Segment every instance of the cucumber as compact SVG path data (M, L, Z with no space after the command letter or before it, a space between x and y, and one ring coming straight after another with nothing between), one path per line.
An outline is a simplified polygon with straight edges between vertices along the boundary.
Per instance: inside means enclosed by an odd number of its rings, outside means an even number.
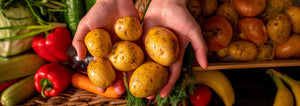
M35 88L34 81L34 74L23 79L6 89L1 95L1 104L7 106L12 106L20 103L29 98L37 93Z
M72 37L74 37L75 33L77 29L77 27L81 19L85 14L85 7L84 2L85 4L84 0L62 0L62 1L66 6L66 10L68 11L64 12L63 13L63 17L65 21L67 24L67 25L71 32Z
M23 54L25 55L20 55L6 61L4 61L0 62L0 84L4 83L5 82L19 78L24 77L35 74L36 71L42 66L47 63L47 61L43 59L43 58L36 54Z
M85 0L86 13L87 12L88 12L92 6L96 3L97 0Z

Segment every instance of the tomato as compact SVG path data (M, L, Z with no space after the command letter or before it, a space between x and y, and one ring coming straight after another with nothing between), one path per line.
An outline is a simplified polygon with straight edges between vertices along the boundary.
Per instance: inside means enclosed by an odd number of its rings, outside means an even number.
M254 43L258 46L260 46L267 42L268 40L268 32L265 25L264 24L260 19L253 17L249 18L243 18L239 20L238 21L237 26L239 33L239 34L242 39L250 41Z
M283 44L277 45L275 47L275 57L279 59L294 58L299 58L300 56L300 35L294 34L292 35L291 35L289 39L285 42Z
M192 95L189 93L188 97L190 102L195 106L205 106L210 102L212 95L210 90L206 85L198 84L200 85L195 85L195 87L193 91L193 95Z
M233 6L238 13L243 16L249 16L247 17L256 16L261 13L262 13L264 9L266 6L266 0L232 0L232 2Z
M227 20L222 16L213 16L206 20L205 21L203 27L203 33L208 49L212 51L217 51L227 46L230 42L232 38L233 34L233 30L231 25L228 20Z

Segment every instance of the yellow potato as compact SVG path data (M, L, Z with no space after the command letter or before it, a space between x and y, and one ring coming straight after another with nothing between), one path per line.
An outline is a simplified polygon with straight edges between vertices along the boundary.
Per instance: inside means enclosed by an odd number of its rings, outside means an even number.
M219 50L216 52L219 57L222 58L228 56L228 46L225 46L227 47L220 49L222 50Z
M291 22L288 16L284 14L279 14L274 17L275 18L270 19L268 23L267 22L267 27L269 38L277 44L281 44L288 40L289 37L291 32Z
M189 0L187 4L187 6L190 11L190 12L194 18L196 18L200 16L201 10L201 4L200 0Z
M273 47L269 45L263 45L259 47L258 50L258 54L256 58L256 61L263 61L272 60L274 58Z
M292 25L292 31L297 34L300 34L300 7L294 6L292 6L290 7L285 10L285 14L287 14L290 18Z
M120 71L131 71L137 68L144 60L144 55L142 50L139 46L132 42L128 41L122 41L113 45L112 50L109 55L109 59L112 64L114 67L116 69Z
M99 58L95 60L91 62L90 62L87 68L87 72L88 76L91 81L92 82L97 86L101 88L107 88L112 85L116 78L116 74L114 69L108 60L102 59L103 58Z
M103 58L101 57L107 56L111 49L112 44L111 39L111 38L108 32L103 29L95 29L91 31L86 35L86 36L84 40L84 42L87 48L91 55L98 58Z
M173 64L177 59L179 51L179 43L177 38L175 34L171 31L165 28L161 27L155 27L151 28L145 38L145 48L148 55L156 62L160 64L165 66L169 66Z
M117 20L115 24L114 29L118 37L122 39L122 40L135 41L139 39L141 37L142 33L142 27L138 19L134 17L126 16L128 17L124 17Z
M254 60L257 55L257 49L255 44L248 41L246 41L240 40L242 41L237 41L230 44L228 50L229 56L236 60L243 61L249 61Z
M168 70L163 66L154 62L145 62L134 71L130 79L129 85L129 89L133 96L141 98L144 98L152 95L157 93L166 83L168 78Z

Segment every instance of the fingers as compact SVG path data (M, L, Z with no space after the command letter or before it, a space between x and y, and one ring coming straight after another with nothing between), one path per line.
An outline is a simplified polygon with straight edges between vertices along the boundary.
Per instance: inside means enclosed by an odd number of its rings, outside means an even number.
M103 93L107 90L105 88L101 88L97 87L97 90L98 88L99 92Z
M167 84L163 87L160 93L160 96L163 98L167 97L172 90L174 86L180 75L181 71L182 63L184 55L185 49L187 47L182 47L179 53L179 55L178 59L174 64L170 66L169 76Z
M114 84L113 85L114 88L116 93L119 95L121 95L125 93L125 88L123 79L123 75L122 72L117 71L116 74L116 80Z
M190 38L192 45L195 51L196 58L198 62L202 68L207 68L208 65L207 60L207 48L204 40L201 33L200 29L201 28L197 29L193 31L192 31L190 35L191 35Z
M150 100L151 100L155 98L156 96L157 95L152 95L146 98Z
M88 27L87 27L84 25L79 24L78 27L78 28L73 39L72 45L73 45L77 53L80 60L83 60L85 57L87 51L86 50L85 44L84 43L84 39L86 35L89 31Z

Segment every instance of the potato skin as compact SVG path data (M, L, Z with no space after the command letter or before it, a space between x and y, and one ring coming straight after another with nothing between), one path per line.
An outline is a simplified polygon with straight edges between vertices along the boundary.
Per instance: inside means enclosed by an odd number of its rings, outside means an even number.
M177 38L175 34L171 31L165 28L161 27L155 27L151 28L145 38L145 48L148 55L156 62L160 64L165 66L169 66L173 64L177 59L179 52L179 43Z
M168 70L163 66L157 63L148 61L139 66L133 73L130 79L129 85L129 89L133 96L141 98L144 98L152 95L157 93L166 83L168 78Z
M255 44L251 42L242 40L238 41L237 41L230 44L229 47L228 52L230 57L234 58L235 60L244 61L249 61L254 60L257 55L257 49Z
M274 17L275 18L270 19L268 23L267 22L267 27L269 38L277 44L281 44L285 42L289 37L291 32L291 22L288 16L284 14L279 14Z
M95 60L91 62L90 62L87 68L87 73L90 80L97 86L101 88L107 88L112 85L116 78L116 73L114 69L108 60L102 59L103 58L99 58Z
M134 41L138 40L141 37L142 33L142 27L138 19L134 17L128 16L126 17L124 17L117 20L115 24L114 29L118 37L123 40Z
M277 59L281 59L296 58L300 58L300 35L296 34L292 34L288 40L282 44L278 45L275 46L275 56Z
M187 4L187 6L191 13L194 18L196 18L200 16L201 10L201 4L200 0L189 0Z
M144 60L144 54L142 50L139 46L132 42L128 41L121 41L113 45L112 50L109 55L109 59L112 64L114 68L120 71L131 71L137 68Z
M255 60L258 61L262 61L273 60L274 57L273 48L271 45L263 45L259 47L258 50L257 56Z
M87 48L91 55L98 58L103 58L101 57L107 56L111 49L112 45L111 38L108 32L103 29L95 29L91 31L86 35L86 36L84 40L84 42Z
M300 34L300 17L299 19L300 15L300 7L292 6L290 7L285 10L285 14L287 14L290 18L292 25L292 31L297 34Z

